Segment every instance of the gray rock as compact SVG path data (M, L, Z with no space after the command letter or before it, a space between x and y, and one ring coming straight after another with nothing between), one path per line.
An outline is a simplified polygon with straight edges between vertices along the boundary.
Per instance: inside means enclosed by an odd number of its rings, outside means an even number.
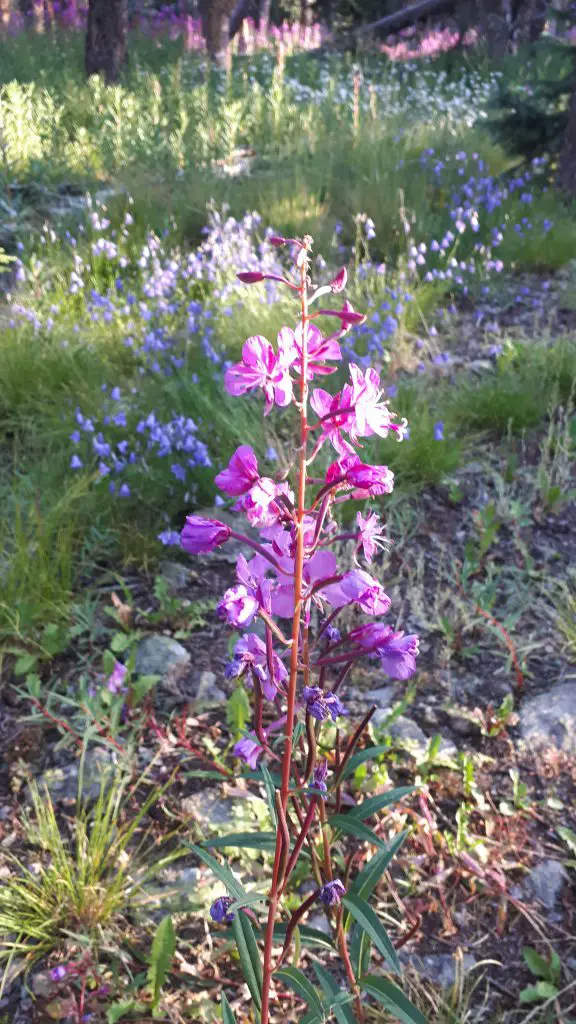
M554 911L568 877L568 873L560 862L549 858L532 868L525 881L525 885L531 895L541 903L550 912Z
M166 581L168 591L171 596L179 596L185 592L193 575L191 570L180 562L165 560L160 563L159 569L161 577Z
M178 689L178 683L185 675L191 661L191 655L179 642L170 637L158 634L153 634L145 637L139 641L136 652L135 668L137 673L143 675L157 675L161 677L162 683L166 685L168 689Z
M88 751L84 759L81 790L81 799L89 801L96 800L99 795L103 782L109 781L113 776L116 759L113 752L100 746ZM41 796L44 786L48 789L51 797L54 801L62 800L69 801L78 799L80 784L79 778L80 772L80 760L67 765L63 768L55 768L47 770L38 780L38 784Z
M233 814L234 800L228 797L222 797L219 789L215 787L210 787L185 798L182 802L181 808L184 815L193 819L204 828L211 831L220 830L224 827L225 831L233 831L235 823Z
M431 737L427 737L418 724L408 717L401 716L390 724L387 731L397 745L404 748L416 757L424 757L429 747ZM454 743L450 740L442 738L439 749L439 753L446 757L454 757L457 753L457 749ZM383 724L390 713L390 709L383 709L375 712L372 721L375 726Z
M443 988L449 988L455 983L460 972L469 972L477 962L475 957L467 953L463 954L461 965L450 953L425 955L411 954L401 954L400 959L404 964L412 966L417 973Z
M222 705L226 702L227 696L216 684L217 676L212 672L207 670L201 672L194 684L192 698L199 707L207 708Z
M568 682L555 685L547 692L539 695L525 702L520 711L520 728L523 739L534 745L555 745L570 754L576 755L576 683Z
M370 690L362 693L362 699L370 703L375 704L380 708L390 708L394 701L394 697L396 690L395 685L390 685L379 688Z
M307 918L304 923L308 927L313 928L324 933L328 936L331 936L332 930L330 923L325 914L321 913L314 914Z

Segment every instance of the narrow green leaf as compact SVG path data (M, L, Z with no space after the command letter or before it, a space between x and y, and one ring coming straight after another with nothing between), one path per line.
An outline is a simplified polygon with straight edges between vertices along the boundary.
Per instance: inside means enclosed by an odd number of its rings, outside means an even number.
M261 777L263 781L266 792L268 806L271 818L274 828L278 826L275 798L275 787L274 782L266 765L262 763L261 768Z
M572 853L576 854L576 832L565 826L561 826L557 828L557 832L570 848Z
M107 1024L115 1024L129 1013L141 1008L135 999L120 1001L109 1007L106 1012L106 1016Z
M205 846L217 848L220 847L235 847L249 849L274 850L276 843L276 835L272 832L264 832L256 833L245 832L241 833L232 833L212 839L208 839L203 842Z
M374 831L367 826L360 820L348 814L337 814L329 817L328 822L332 827L380 847L385 849L387 844L374 833Z
M345 779L354 773L358 767L366 761L377 757L381 754L386 753L390 748L390 744L373 746L360 751L353 755L347 763L342 774L341 778Z
M239 883L226 864L222 864L200 847L194 844L185 843L213 872L216 876L236 899L246 898L248 895L243 886Z
M348 892L354 893L363 899L368 899L373 892L379 880L391 861L398 852L407 836L407 831L396 836L388 843L386 848L377 853L358 874Z
M305 1001L308 1007L318 1016L321 1021L324 1017L324 1013L321 1000L318 992L302 971L294 967L285 967L275 972L274 977L290 988Z
M237 913L232 922L231 926L235 939L245 980L257 1009L261 1010L261 997L262 979L260 953L254 935L250 921L246 914Z
M253 894L249 894L248 897L235 901L229 906L228 911L229 913L233 913L243 908L251 906L259 902L265 901L267 898L267 894L258 893Z
M238 683L233 692L226 702L226 720L235 741L239 740L243 733L249 720L251 712L250 704L246 690L242 684Z
M357 977L368 972L370 964L372 944L368 935L356 922L352 930L350 944L350 956L355 975Z
M343 898L343 903L358 923L365 931L395 973L401 974L400 964L394 947L385 929L377 915L370 905L354 893L350 893Z
M421 1013L397 986L384 977L370 974L359 979L359 984L361 988L380 1002L403 1024L427 1024L426 1018Z
M236 1019L225 994L222 991L221 1000L222 1014L222 1018L223 1024L236 1024Z
M406 787L400 787L364 800L362 804L346 813L360 820L364 820L385 807L395 803L414 792L415 787L410 786Z
M172 963L176 947L176 937L171 917L167 915L159 924L155 934L150 955L150 962L147 977L151 987L153 1008L157 1007L160 1000L161 990L165 982Z
M215 780L222 782L225 778L222 773L216 771L197 769L184 773L184 778L197 778Z
M318 963L314 962L314 969L321 987L339 1024L357 1024L357 1020L351 1006L347 1004L342 1004L338 1001L343 993L338 984L329 972Z
M531 973L538 977L549 980L550 976L550 963L538 954L536 950L531 947L526 947L522 949L522 955Z
M327 950L334 951L334 945L329 936L320 930L303 925L299 925L300 936L303 944L323 948ZM286 935L287 925L283 924L279 924L274 927L274 940L280 944L283 943Z
M553 985L547 981L541 980L534 986L525 988L520 994L519 999L520 1003L529 1003L543 1001L554 998L558 993L559 990Z

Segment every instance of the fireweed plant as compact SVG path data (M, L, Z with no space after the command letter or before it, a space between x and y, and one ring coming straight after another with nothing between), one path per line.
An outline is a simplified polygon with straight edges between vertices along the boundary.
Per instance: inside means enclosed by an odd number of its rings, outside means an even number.
M333 373L342 355L339 339L366 318L346 301L341 309L311 309L324 296L341 293L347 284L345 268L327 285L313 289L309 276L311 241L273 237L273 245L293 247L295 279L273 277L300 297L300 320L295 329L281 328L275 349L263 336L251 336L242 347L242 361L226 369L225 388L234 397L262 388L267 416L275 405L297 407L300 423L294 492L289 481L260 477L255 451L242 444L215 481L220 489L238 500L235 506L260 533L259 543L218 520L188 516L181 538L182 548L193 555L213 551L231 538L244 541L253 556L238 555L237 584L226 591L217 609L223 621L244 630L227 671L228 678L244 678L253 692L254 728L233 750L266 784L275 831L272 879L267 897L268 920L261 926L251 906L266 897L247 895L230 871L199 847L195 850L229 888L210 908L213 921L232 923L244 972L261 1024L269 1024L274 980L287 984L306 1000L311 1011L305 1021L323 1020L337 1005L339 1020L363 1022L362 991L372 994L402 1020L424 1020L399 988L383 977L364 973L370 954L354 952L348 938L352 921L360 928L361 941L373 942L391 970L399 973L397 954L378 917L363 897L371 892L399 844L396 840L387 848L362 820L407 791L384 794L347 816L341 814L343 780L354 768L352 757L375 709L371 709L344 743L338 731L334 751L319 757L321 723L341 721L348 713L338 693L351 667L360 657L379 657L384 673L403 681L415 673L418 640L376 620L387 613L391 603L382 586L359 562L370 563L384 539L378 514L358 512L354 531L339 533L333 507L348 500L389 494L393 487L393 473L385 466L365 465L357 453L362 438L393 432L401 441L407 423L397 423L383 398L378 371L350 363L350 381L336 395L311 386L316 378ZM318 900L328 911L350 992L345 994L325 970L317 966L320 993L297 967L283 967L300 923ZM351 882L352 854L340 874L333 862L345 863L333 844L342 831L368 840L381 849L356 880ZM306 847L314 889L290 915L283 907L290 879ZM345 633L336 626L340 611L353 605L374 619ZM312 464L324 445L331 445L337 455L321 479L308 474ZM342 571L332 547L352 538L355 542L354 567ZM337 330L325 337L315 322L321 317L338 320ZM263 281L268 275L259 270L237 275L246 285ZM264 624L264 639L249 628L258 615ZM263 929L263 959L251 924ZM225 1020L234 1019L224 997ZM290 632L278 620L291 620Z

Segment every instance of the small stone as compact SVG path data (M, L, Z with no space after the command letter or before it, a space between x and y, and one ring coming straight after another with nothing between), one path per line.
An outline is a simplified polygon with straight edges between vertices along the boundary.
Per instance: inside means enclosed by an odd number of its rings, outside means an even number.
M568 873L560 862L549 858L535 866L530 872L525 881L526 886L534 897L550 912L554 911L563 889L568 879Z
M194 690L192 697L198 707L202 707L207 708L217 706L223 706L227 700L227 696L222 689L216 685L216 675L212 672L207 670L201 672L194 686Z
M522 737L533 746L555 745L569 754L576 755L576 683L569 682L555 685L548 691L526 701L520 711L520 729Z
M137 673L143 675L156 675L161 677L162 682L169 689L178 690L178 683L185 675L191 660L191 655L179 642L170 637L159 634L153 634L145 637L137 644L135 668Z
M400 960L411 966L420 974L442 988L449 988L455 983L460 972L469 972L476 964L476 958L470 954L464 953L461 958L461 963L458 963L456 958L448 953L423 955L413 954L404 954L400 952Z
M306 926L322 932L329 936L332 934L332 929L328 920L325 914L320 913L318 914L314 914L307 918L305 921Z
M375 704L380 708L391 708L394 701L394 697L396 690L395 686L392 685L370 690L362 693L362 699L371 704Z
M456 709L447 711L450 717L450 728L456 735L464 738L476 735L480 732L480 726L478 722L471 720L468 716L461 713Z
M222 797L219 789L213 786L182 799L181 809L184 815L193 819L203 828L210 831L219 830L223 827L231 832L235 824L233 814L234 800L228 797Z
M171 596L180 596L188 587L193 576L191 570L180 562L165 560L160 563L159 569L161 578L166 581L168 592Z

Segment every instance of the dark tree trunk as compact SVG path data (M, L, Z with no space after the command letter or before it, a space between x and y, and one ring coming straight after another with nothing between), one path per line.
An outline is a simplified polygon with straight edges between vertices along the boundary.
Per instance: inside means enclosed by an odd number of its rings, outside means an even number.
M259 29L262 25L266 25L270 22L271 4L271 0L257 0L256 11L256 24Z
M571 96L569 112L569 118L558 168L557 181L558 186L570 200L576 200L576 87Z
M478 9L481 28L490 58L501 59L507 52L510 45L511 34L504 0L479 0Z
M128 0L89 0L89 5L85 52L85 68L87 76L95 74L103 74L107 83L112 83L117 81L127 56Z
M236 4L233 0L201 0L200 11L202 22L202 29L208 53L210 58L216 66L224 68L228 66L229 58L229 42L231 35L231 20ZM237 6L243 5L243 0Z

